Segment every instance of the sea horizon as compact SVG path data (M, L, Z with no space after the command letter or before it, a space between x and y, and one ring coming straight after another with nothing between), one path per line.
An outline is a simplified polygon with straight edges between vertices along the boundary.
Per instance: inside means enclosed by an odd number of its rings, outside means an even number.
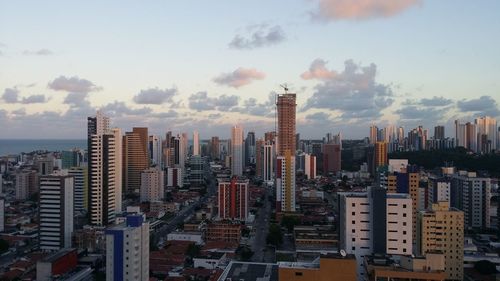
M4 138L0 138L0 156L13 155L23 153L28 153L34 151L40 150L53 151L58 151L69 150L73 148L80 148L85 149L87 144L87 139L58 139L50 138L52 139L34 138L14 138L8 139Z

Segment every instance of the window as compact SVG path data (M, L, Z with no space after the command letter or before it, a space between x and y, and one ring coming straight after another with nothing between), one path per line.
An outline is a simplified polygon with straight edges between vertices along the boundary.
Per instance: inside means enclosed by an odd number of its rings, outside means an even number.
M355 207L355 203L352 203L352 207Z
M355 224L355 220L352 220L352 224Z
M355 251L355 247L353 245L352 250L353 251Z
M405 204L403 204L403 208L406 208L408 206Z
M355 214L355 212L352 212L353 217Z
M352 238L352 241L355 242L355 238Z
M304 274L301 272L295 272L295 276L301 276Z

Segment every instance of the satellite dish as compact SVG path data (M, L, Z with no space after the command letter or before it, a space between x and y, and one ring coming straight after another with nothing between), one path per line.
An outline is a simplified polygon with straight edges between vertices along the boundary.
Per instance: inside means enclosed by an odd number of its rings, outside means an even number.
M340 253L342 257L346 257L347 255L345 250L343 248L342 250L341 248Z

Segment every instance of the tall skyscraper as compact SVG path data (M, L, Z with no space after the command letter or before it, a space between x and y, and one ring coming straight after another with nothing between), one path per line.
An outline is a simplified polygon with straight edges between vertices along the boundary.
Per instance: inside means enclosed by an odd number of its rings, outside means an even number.
M416 240L417 244L417 253L423 255L429 252L438 251L442 252L445 256L445 271L447 275L447 280L463 280L464 252L464 213L454 208L450 208L448 202L439 202L432 205L431 210L427 211L420 211L418 218L418 236Z
M87 174L88 172L87 167L72 167L67 170L67 174L74 177L74 211L75 215L80 214L84 211L88 211L88 179Z
M387 143L385 142L376 142L374 146L374 169L376 170L378 167L383 166L388 164L387 149Z
M243 129L240 125L236 125L231 128L231 167L232 175L241 176L243 173L244 160L243 137Z
M247 133L247 137L245 140L245 151L244 156L245 154L245 165L255 164L255 151L256 153L255 144L256 146L255 139L255 133L253 132L249 132Z
M341 170L341 146L338 144L329 143L323 145L323 173L324 175L328 175L328 173L335 173Z
M140 198L141 202L147 202L160 201L164 199L164 172L157 167L155 168L149 168L145 170L141 173L141 177Z
M289 150L292 156L295 157L296 139L296 94L291 94L287 93L278 95L277 100L278 134L278 147L277 149L278 155L284 156L287 150Z
M200 155L200 148L199 135L198 131L194 131L193 134L193 146L192 155Z
M274 154L275 156L274 146L271 144L264 144L263 147L263 175L262 177L265 183L271 183L274 179L274 167L275 159Z
M370 144L375 144L378 140L379 142L378 135L378 127L374 125L373 125L371 126L370 127L370 133L369 138Z
M399 127L397 131L397 138L399 143L402 144L404 141L405 137L404 133L404 129L403 127Z
M457 147L463 147L472 151L477 152L478 150L477 142L478 138L477 133L477 129L475 124L468 122L464 124L459 121L460 120L455 120L455 128Z
M106 281L121 281L126 280L149 281L149 223L145 221L144 215L139 214L127 215L125 224L106 229Z
M55 251L63 248L67 248L71 247L71 237L73 230L73 222L74 212L73 200L74 176L55 174L40 177L39 216L40 225L39 226L39 246L41 250Z
M305 154L305 167L304 172L308 179L312 179L316 178L316 156L309 154Z
M276 188L277 212L296 212L295 203L295 157L292 157L290 150L286 150L285 156L277 156L276 179Z
M379 254L411 255L413 250L412 241L412 206L411 199L408 194L388 194L383 188L371 188L368 192L350 193L345 193L339 194L340 238L340 249L344 249L348 253L355 255L358 264L357 268L358 276L358 280L365 280L364 258L366 255Z
M249 198L248 181L239 180L235 175L230 181L224 181L219 183L218 192L218 201L219 219L235 219L243 221L247 219L249 210L248 205Z
M488 153L492 151L497 149L497 123L496 119L486 116L475 119L475 123L477 128L478 140L478 144L477 144L479 152Z
M121 213L122 203L122 140L121 130L117 128L109 129L109 118L98 111L96 117L88 117L88 174L89 194L90 224L107 226L106 225L114 223L116 213Z
M434 129L434 139L437 140L441 140L445 139L445 127L443 126L435 126Z
M256 161L256 176L260 178L263 178L264 170L264 140L261 138L260 138L256 140L256 153L255 157Z
M219 137L215 136L211 138L210 147L210 152L212 160L219 159L220 157L220 146Z
M124 190L129 193L139 193L141 181L141 172L149 167L148 144L148 129L143 127L134 127L132 132L126 132L123 138L123 174Z
M159 136L155 135L151 135L150 137L149 135L148 148L150 163L153 165L155 165L161 168L163 167L162 162L162 154L163 156L161 139Z

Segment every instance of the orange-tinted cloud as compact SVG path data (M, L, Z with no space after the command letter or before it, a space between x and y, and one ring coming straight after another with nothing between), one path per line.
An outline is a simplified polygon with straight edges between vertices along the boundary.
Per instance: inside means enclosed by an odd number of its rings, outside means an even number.
M421 3L423 0L319 0L318 6L318 10L313 13L314 18L327 21L332 20L363 20L375 18L384 18L393 16Z

